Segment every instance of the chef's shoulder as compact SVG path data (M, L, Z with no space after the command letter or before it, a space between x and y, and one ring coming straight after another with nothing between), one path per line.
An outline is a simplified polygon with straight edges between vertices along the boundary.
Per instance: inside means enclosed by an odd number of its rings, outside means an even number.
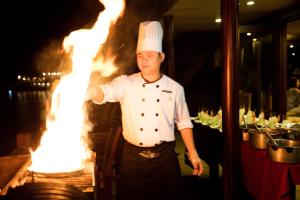
M120 75L114 78L113 81L131 81L135 80L139 77L138 73L133 73L135 74L125 75Z
M183 91L184 89L182 85L171 78L165 75L164 74L166 86L167 87L172 90L177 91Z
M132 79L133 81L135 77L133 73L132 75L120 75L114 78L110 83L115 84L125 84L132 81Z

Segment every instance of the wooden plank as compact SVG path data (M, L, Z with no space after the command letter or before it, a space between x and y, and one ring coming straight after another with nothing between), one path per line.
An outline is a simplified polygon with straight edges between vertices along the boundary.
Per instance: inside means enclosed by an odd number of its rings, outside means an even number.
M29 166L31 162L30 155L26 154L27 155L14 155L10 156L0 157L0 196L6 194L7 190L11 187L15 187L21 181L20 179L25 168L26 170L28 166Z

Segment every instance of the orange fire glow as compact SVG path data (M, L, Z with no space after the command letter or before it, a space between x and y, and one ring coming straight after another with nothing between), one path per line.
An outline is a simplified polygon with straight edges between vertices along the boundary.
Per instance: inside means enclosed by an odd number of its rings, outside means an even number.
M85 96L91 75L92 70L101 70L102 76L109 76L117 69L113 64L113 58L107 59L105 63L101 58L94 59L97 53L106 40L109 33L109 29L111 24L115 23L119 16L122 15L125 5L124 0L101 0L106 9L100 13L96 22L91 29L83 29L75 31L65 38L63 44L64 48L72 57L73 64L71 73L63 77L53 92L51 100L51 109L47 119L47 129L44 133L39 146L36 151L31 153L32 163L28 170L49 173L76 171L82 169L85 162L91 155L91 153L87 146L87 142L85 139L90 128L84 119L84 114L83 105L85 100Z

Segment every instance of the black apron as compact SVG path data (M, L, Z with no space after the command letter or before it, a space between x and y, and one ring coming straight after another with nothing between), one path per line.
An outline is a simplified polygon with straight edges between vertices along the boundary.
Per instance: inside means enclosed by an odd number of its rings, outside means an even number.
M125 143L122 155L119 175L117 185L117 199L122 200L157 200L162 199L167 200L180 199L179 186L180 188L180 168L179 163L175 149L175 141L171 142L163 142L162 144L152 147L139 147L126 142Z

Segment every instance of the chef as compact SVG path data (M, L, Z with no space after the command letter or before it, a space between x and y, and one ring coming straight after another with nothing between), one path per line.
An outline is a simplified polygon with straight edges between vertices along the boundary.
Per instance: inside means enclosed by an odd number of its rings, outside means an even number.
M88 90L88 94L93 102L101 104L107 102L120 102L122 113L122 117L123 135L125 140L124 149L123 149L117 186L117 191L119 199L141 200L146 199L179 199L180 175L180 168L179 163L175 149L175 135L174 131L175 125L180 132L183 140L188 151L188 156L193 166L193 174L199 176L203 170L203 166L195 148L192 130L193 126L191 122L184 94L184 90L182 86L167 76L161 73L160 66L166 56L162 51L162 44L163 30L159 21L146 21L139 24L139 33L136 52L137 62L140 72L128 76L123 74L107 84L91 87Z

